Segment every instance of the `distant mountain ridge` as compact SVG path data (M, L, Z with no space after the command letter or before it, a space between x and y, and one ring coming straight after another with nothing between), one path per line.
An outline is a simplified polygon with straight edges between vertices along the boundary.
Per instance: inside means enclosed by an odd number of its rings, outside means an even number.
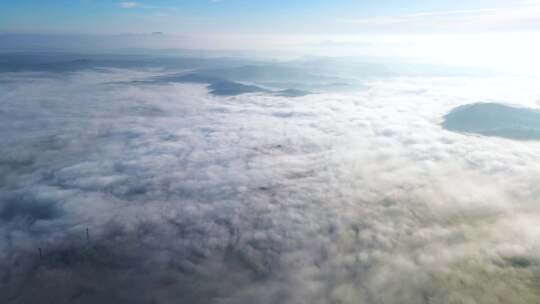
M498 103L476 103L460 106L454 109L444 117L443 127L448 130L457 132L481 134L487 136L493 136L519 140L540 140L540 109L521 108Z
M166 83L194 83L209 84L208 88L211 94L218 96L232 96L250 93L266 93L278 96L291 97L299 97L311 94L311 92L293 89L278 90L276 91L253 85L244 84L208 75L195 73L190 73L188 74L177 74L158 76L142 82L143 83L159 84Z

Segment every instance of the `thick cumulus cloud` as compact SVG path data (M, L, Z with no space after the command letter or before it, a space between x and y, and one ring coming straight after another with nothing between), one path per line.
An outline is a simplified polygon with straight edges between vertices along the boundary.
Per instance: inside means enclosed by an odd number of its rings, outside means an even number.
M51 76L45 73L5 73L0 76L0 186L0 303L421 303L539 303L538 281L540 274L539 245L540 143L452 133L441 128L443 116L454 107L483 100L498 100L533 107L540 96L532 80L485 78L396 78L370 82L369 89L358 93L312 95L290 98L260 93L225 97L210 95L204 84L140 84L135 81L158 76L155 72L101 70Z

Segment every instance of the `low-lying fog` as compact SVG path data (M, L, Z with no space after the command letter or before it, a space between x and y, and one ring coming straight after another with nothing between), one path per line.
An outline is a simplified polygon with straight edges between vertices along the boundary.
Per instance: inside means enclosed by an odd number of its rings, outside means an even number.
M264 73L258 68L236 68L237 62L222 63L216 73L212 62L169 70L102 64L98 70L85 61L71 61L77 68L52 68L7 67L0 75L0 292L0 303L351 303L382 304L455 303L540 303L540 254L540 142L478 135L475 129L444 130L445 116L457 107L484 101L537 109L540 95L537 79L472 75L404 75L381 71L356 79L353 72L327 75L320 71L295 70L297 65ZM228 94L210 94L215 83L226 87Z

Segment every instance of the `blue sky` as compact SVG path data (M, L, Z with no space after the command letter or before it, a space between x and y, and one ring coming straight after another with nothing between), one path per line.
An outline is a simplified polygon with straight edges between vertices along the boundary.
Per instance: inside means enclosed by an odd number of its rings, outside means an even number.
M379 0L375 1L353 0L299 0L277 1L243 0L22 0L14 1L0 0L0 49L16 50L23 49L104 50L132 48L162 49L167 48L197 49L227 51L258 51L283 56L315 55L330 56L358 56L405 57L440 63L491 66L495 63L504 64L507 68L540 69L537 57L540 52L540 0Z
M511 9L522 9L526 11L529 6L536 6L539 2L527 0L488 1L484 0L410 0L406 1L390 0L367 1L357 0L299 0L277 1L243 0L135 0L121 1L99 0L18 0L16 1L0 1L0 33L92 33L105 34L163 32L171 34L218 33L264 34L301 34L354 33L382 30L378 20L389 20L380 18L401 18L417 14L446 14L450 12L454 18L459 18L463 14L486 14L484 10ZM432 20L439 17L431 15ZM491 19L500 19L498 15Z

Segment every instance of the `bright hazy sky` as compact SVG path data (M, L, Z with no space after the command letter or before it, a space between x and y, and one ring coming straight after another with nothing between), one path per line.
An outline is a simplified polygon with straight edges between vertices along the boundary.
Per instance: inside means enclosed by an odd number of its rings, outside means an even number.
M323 55L407 57L452 64L478 65L491 67L495 64L513 69L540 70L540 64L537 56L540 52L540 0L379 0L375 1L355 0L290 0L284 1L240 0L133 0L123 1L101 0L19 0L15 1L0 1L0 48L20 48L29 47L40 49L50 47L77 49L106 48L178 48L224 50L294 51L298 54Z

